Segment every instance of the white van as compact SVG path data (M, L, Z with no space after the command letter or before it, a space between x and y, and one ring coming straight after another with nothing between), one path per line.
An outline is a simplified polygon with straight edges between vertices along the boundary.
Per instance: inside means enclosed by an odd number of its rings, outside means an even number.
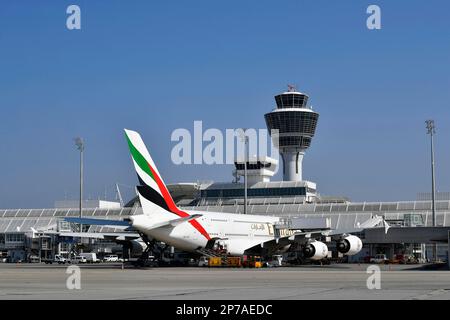
M65 264L67 261L68 260L60 255L55 255L54 258L54 262L60 264Z
M75 256L71 261L71 263L76 264L82 264L87 263L87 259L85 257L81 256Z
M84 257L86 259L87 263L96 263L100 262L97 258L96 253L80 253L79 255L80 257Z
M104 259L105 262L118 262L119 260L118 256L116 255L107 255L109 256L105 256Z
M374 257L370 259L370 263L374 263L383 264L387 263L389 261L386 256L385 254L376 254L375 257Z

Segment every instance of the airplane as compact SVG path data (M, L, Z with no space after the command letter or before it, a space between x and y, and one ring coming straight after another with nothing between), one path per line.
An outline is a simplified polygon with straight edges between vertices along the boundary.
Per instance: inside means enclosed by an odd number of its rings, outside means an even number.
M187 252L203 253L213 248L218 243L224 246L228 254L240 256L248 254L258 254L286 250L293 245L301 246L304 256L313 260L319 260L328 256L328 246L319 239L334 239L337 243L337 250L345 255L356 255L362 248L362 242L360 238L349 233L363 231L362 227L356 228L344 233L327 229L307 230L288 230L282 236L278 227L281 222L280 217L259 215L237 214L188 210L183 210L177 207L170 194L139 133L125 129L125 135L139 183L137 190L143 213L130 216L127 222L123 220L122 227L130 227L146 238L153 239ZM99 224L108 225L108 221L90 221L84 218L82 224ZM78 222L77 218L65 218L70 222ZM118 221L113 222L118 227Z

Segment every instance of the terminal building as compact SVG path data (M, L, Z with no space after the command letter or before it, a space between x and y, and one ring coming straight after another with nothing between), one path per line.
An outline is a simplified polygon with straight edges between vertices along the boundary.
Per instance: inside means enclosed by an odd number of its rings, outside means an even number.
M303 180L302 169L302 161L306 151L310 147L317 127L319 115L308 106L308 96L290 87L288 91L275 96L276 107L265 115L266 124L271 133L273 143L281 153L282 164L272 158L265 156L252 157L236 160L234 170L235 182L211 182L168 184L168 189L177 205L184 209L233 213L244 213L244 175L247 171L247 214L280 216L288 223L296 219L307 219L322 218L330 229L350 229L376 216L382 216L391 226L404 227L415 227L414 232L404 239L396 239L369 232L362 236L365 250L350 259L361 261L364 257L382 253L392 258L395 254L408 252L420 259L431 257L431 245L422 241L423 237L430 232L439 233L439 227L450 226L450 197L440 197L436 202L436 228L432 228L432 204L429 198L422 195L419 201L379 202L351 202L349 198L321 196L318 192L316 182ZM42 232L50 230L70 230L71 226L63 222L62 217L76 217L80 213L75 204L57 202L55 209L22 209L0 210L0 252L4 258L8 257L10 261L27 260L36 256L41 257L59 253L67 253L73 240L54 236L44 236ZM119 204L110 202L86 203L82 217L90 217L122 220L142 211L137 196L121 208ZM86 249L99 253L120 252L121 248L117 243L99 240L85 242ZM448 243L443 243L438 246L438 258L446 261L448 253ZM97 232L114 232L114 229L96 226L85 226L84 231ZM278 165L283 166L283 181L271 181ZM439 235L440 239L448 239L448 235Z
M377 237L363 239L365 249L353 259L361 259L365 256L384 253L389 257L397 253L407 250L421 258L431 257L431 247L426 245L427 253L420 241L420 235L424 232L423 227L432 227L431 201L384 202L314 203L309 204L297 203L295 197L287 198L283 196L265 197L251 197L248 202L248 213L283 217L287 220L294 218L328 218L330 229L348 229L362 223L375 216L383 216L391 226L417 227L417 234L411 239L396 239L391 243ZM69 231L68 227L61 218L66 217L77 217L79 213L78 209L18 209L0 210L0 252L5 260L8 256L11 261L25 261L32 257L38 256L43 257L58 253L65 254L73 240L48 236L43 236L41 232L50 230L61 231ZM209 197L207 205L201 200L194 200L198 204L188 205L182 205L188 201L192 201L190 193L199 191L194 183L189 189L187 197L179 200L178 205L187 210L191 209L220 212L243 213L243 198L215 202ZM90 218L103 218L120 220L141 212L138 202L134 202L136 206L116 209L87 208L83 210L83 216ZM120 253L122 248L113 242L96 240L86 242L86 248L100 254L105 254L113 252ZM436 218L438 226L450 226L450 200L436 202ZM95 226L87 226L83 231L96 232L114 232L111 228ZM443 260L447 260L447 245L443 244L438 247L438 257ZM169 186L169 191L176 189Z

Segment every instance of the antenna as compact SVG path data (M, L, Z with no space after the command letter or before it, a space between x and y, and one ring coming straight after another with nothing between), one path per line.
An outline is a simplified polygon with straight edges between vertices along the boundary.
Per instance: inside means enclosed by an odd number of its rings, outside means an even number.
M297 91L296 86L292 84L288 84L287 87L288 85L288 92L295 92Z

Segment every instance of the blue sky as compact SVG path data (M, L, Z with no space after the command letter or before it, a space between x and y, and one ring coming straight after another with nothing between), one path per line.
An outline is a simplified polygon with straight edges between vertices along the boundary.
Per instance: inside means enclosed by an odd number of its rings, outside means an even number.
M310 102L320 114L316 137L304 160L304 178L317 182L320 194L345 195L355 201L410 200L430 187L429 148L424 121L429 118L435 118L437 128L436 143L437 187L439 191L450 191L450 105L450 25L448 1L132 1L73 1L4 1L0 3L0 106L2 142L0 146L0 208L50 207L54 200L78 197L78 155L72 140L77 135L86 139L86 196L92 198L103 197L106 189L108 198L114 198L113 185L117 182L132 186L136 181L122 129L127 127L141 132L166 182L183 182L201 180L230 181L232 166L177 166L171 163L170 152L175 143L170 141L171 132L178 127L192 130L194 120L203 120L203 127L221 129L242 127L265 128L263 115L274 107L273 96L286 89L286 84L293 83L310 95ZM382 30L372 32L366 28L366 7L377 3L382 9ZM82 14L82 29L77 31L66 30L66 7L71 4L80 5ZM125 195L131 195L131 189L123 188Z

